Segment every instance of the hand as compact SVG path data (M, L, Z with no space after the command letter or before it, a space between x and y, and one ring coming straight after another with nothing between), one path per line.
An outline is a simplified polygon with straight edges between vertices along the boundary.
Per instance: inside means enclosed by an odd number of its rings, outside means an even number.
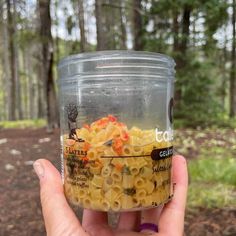
M60 174L52 164L48 161L43 159L37 160L34 164L35 170L40 180L40 193L43 215L48 236L92 236L96 235L103 236L108 236L112 235L119 236L139 236L144 235L169 236L179 236L183 235L184 227L184 216L186 200L188 180L187 167L185 159L181 156L174 156L172 164L172 180L175 185L173 199L162 208L162 207L141 211L120 213L118 224L116 229L110 228L108 224L107 213L89 210L84 210L82 226L81 224L67 202L63 192L63 188ZM159 233L143 231L138 233L138 228L140 224L145 222L158 224L159 229Z

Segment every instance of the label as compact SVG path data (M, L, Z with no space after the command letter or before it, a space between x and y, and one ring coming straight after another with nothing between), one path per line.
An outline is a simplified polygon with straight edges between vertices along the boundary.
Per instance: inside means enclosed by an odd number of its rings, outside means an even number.
M164 131L160 130L157 127L155 130L155 138L157 142L161 142L166 141L164 142L169 142L173 141L173 131L170 127L169 129Z
M168 158L172 156L173 154L173 146L169 147L160 149L155 149L151 152L151 156L152 160L160 160Z
M65 153L71 155L73 155L79 157L83 157L87 155L87 152L83 150L80 150L83 148L79 149L73 149L70 147L65 147Z

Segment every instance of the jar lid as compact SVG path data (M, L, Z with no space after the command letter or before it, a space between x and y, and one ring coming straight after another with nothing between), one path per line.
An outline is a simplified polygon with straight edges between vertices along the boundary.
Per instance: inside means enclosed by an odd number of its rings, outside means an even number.
M58 66L59 77L61 82L69 79L72 80L72 77L79 76L84 78L89 77L114 76L120 76L124 75L135 76L158 77L162 77L166 79L173 79L175 71L174 68L175 64L174 60L170 57L166 55L157 53L140 51L118 50L110 51L101 51L86 53L78 54L69 56L61 60Z

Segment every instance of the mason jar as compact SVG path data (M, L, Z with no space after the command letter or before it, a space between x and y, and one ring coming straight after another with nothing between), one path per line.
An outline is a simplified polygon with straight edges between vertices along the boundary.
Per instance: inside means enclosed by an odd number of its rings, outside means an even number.
M101 52L85 53L67 57L60 62L58 67L59 77L60 122L61 132L61 149L62 175L65 194L69 202L84 208L103 211L131 211L155 207L166 202L172 197L171 170L171 161L173 153L173 131L172 127L173 103L174 62L172 58L162 54L148 52L128 51L99 51Z

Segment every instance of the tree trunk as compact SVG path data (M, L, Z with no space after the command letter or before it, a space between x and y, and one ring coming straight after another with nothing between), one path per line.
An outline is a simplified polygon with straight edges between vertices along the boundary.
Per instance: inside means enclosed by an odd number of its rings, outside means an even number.
M29 75L26 60L26 52L27 50L22 49L22 56L20 61L22 61L22 69L24 74L22 80L22 103L23 109L24 119L29 119L29 94L28 96L29 89L29 85L28 81Z
M105 13L105 18L106 40L106 49L111 50L117 49L116 48L117 44L116 43L117 33L115 29L115 25L117 21L117 17L115 9L113 9L113 1L116 1L114 0L109 0L108 3L110 3L102 8L104 9L103 13L104 15ZM104 7L105 7L106 7L105 10Z
M46 117L45 112L47 109L45 105L44 99L46 94L45 83L45 81L43 81L40 79L38 79L37 82L37 103L36 101L37 107L37 118L44 118ZM43 73L42 72L42 67L41 65L38 69L38 78L42 78Z
M8 33L7 24L4 19L3 16L3 5L1 5L2 7L1 11L2 15L1 14L2 26L2 42L3 48L2 47L3 53L3 55L2 60L3 58L3 62L2 64L4 68L3 73L3 84L4 98L3 96L4 102L4 119L7 120L9 119L9 89L10 75L9 60L9 56L8 47L9 49L8 42Z
M53 77L53 42L51 32L51 28L50 5L50 0L38 0L39 7L40 21L40 32L42 43L42 63L43 71L42 69L43 74L42 77L45 82L46 88L47 111L47 115L48 129L49 133L54 128L58 127L59 123L58 110L56 98L56 94L54 82Z
M60 52L59 37L58 30L59 26L58 28L59 23L58 14L58 0L55 0L55 6L54 4L55 10L55 20L56 36L56 41L55 39L56 43L55 41L56 45L55 44L56 48L55 53L56 51L55 59L56 63L58 63L60 59Z
M235 52L236 46L235 38L236 34L235 22L236 18L236 9L235 0L233 0L233 2L232 9L233 7L232 22L233 33L232 44L231 59L231 63L230 82L230 113L230 117L235 117L236 113L236 77L235 79L236 73L235 74L236 66L236 50Z
M105 36L103 29L103 22L102 17L103 19L102 10L102 4L103 0L95 0L95 8L96 24L97 40L97 51L106 49L106 45Z
M174 39L173 42L174 40L173 45L173 51L176 52L179 50L179 28L178 15L178 11L176 10L174 10L173 15L173 35L174 33L173 38Z
M17 15L16 8L16 1L12 1L13 3L13 16L12 14L13 23L14 37L13 41L14 45L14 72L15 86L16 100L16 104L17 118L21 120L22 118L23 120L23 109L22 104L21 83L19 73L19 62L18 47L18 43L16 39L17 35L17 31L16 26L17 22L16 21L16 13Z
M31 74L32 63L30 59L29 58L28 52L26 52L26 64L28 75L28 98L29 102L28 106L29 114L30 119L35 119L37 118L36 113L37 109L36 111L37 106L35 106L36 102L35 102L37 97L35 93L34 75L33 73Z
M189 39L190 25L190 20L191 8L190 6L186 4L184 7L183 17L182 22L182 38L180 46L180 50L184 56L185 52L186 53L187 48Z
M223 54L219 59L219 68L221 68L221 85L219 89L220 89L220 97L222 110L225 111L225 104L227 93L227 87L228 75L226 65L228 61L227 50L227 27L225 24L224 29L224 41Z
M126 30L126 25L124 21L125 13L123 9L124 9L124 4L123 0L120 0L119 16L120 20L121 36L121 49L127 49L126 44L127 37Z
M126 47L126 30L125 25L123 21L123 17L122 6L123 0L115 1L117 0L99 0L101 1L96 0L96 7L95 11L96 15L97 35L97 50L103 50L107 49L110 50L121 49L125 49Z
M10 70L9 89L8 93L9 95L8 99L9 107L9 120L16 120L16 102L15 83L17 74L16 73L15 58L15 54L14 39L15 33L13 23L13 18L11 2L10 0L6 0L7 4L7 12L8 32L8 36L9 44L8 42L9 50L9 58Z
M183 11L182 20L182 28L181 37L177 42L177 38L174 47L176 58L175 56L176 66L176 70L181 72L184 68L186 65L186 53L188 45L189 40L190 26L190 22L191 8L189 5L185 4ZM177 79L175 93L175 105L176 109L179 109L180 102L182 98L182 81L181 81ZM173 22L175 29L177 26L177 22L178 16L174 16L174 20ZM179 30L179 25L176 30L180 31ZM181 78L181 75L178 77Z
M2 95L3 93L2 100L0 97L0 107L2 107L2 109L0 109L0 120L4 120L5 106L5 93L4 89L2 89ZM6 87L4 85L4 71L3 73L4 58L2 57L0 57L0 88L2 88ZM2 36L4 32L3 31L4 18L3 15L3 4L0 4L0 33ZM0 55L4 54L3 53L4 48L3 47L4 42L3 37L0 37Z
M79 17L79 21L80 35L80 50L81 52L85 52L86 50L86 38L85 34L84 19L84 5L83 7L84 1L82 0L78 0L78 5L79 9L78 13Z
M23 63L25 75L26 75L25 88L26 104L25 113L24 113L28 120L29 119L34 119L36 118L35 113L35 108L36 110L35 104L35 100L36 98L34 92L35 89L33 83L34 74L32 70L31 69L32 67L29 49L25 49L23 53Z
M142 31L143 27L142 23L141 8L141 0L134 0L132 1L133 7L133 39L134 37L133 48L135 50L143 50L144 48Z

